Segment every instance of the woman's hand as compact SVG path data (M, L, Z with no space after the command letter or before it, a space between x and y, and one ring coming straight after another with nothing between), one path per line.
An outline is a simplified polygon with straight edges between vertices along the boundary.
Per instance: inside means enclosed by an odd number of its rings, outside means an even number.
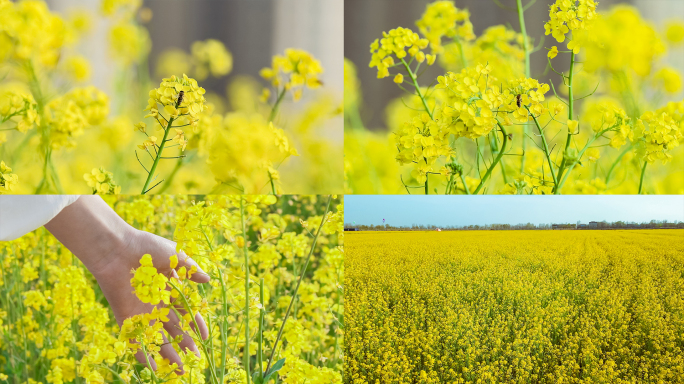
M169 277L176 273L170 269L170 256L178 254L178 268L185 266L189 270L193 265L197 265L197 271L189 280L199 283L206 283L211 279L194 261L181 252L177 254L174 242L147 232L136 230L125 222L98 196L82 196L74 203L67 207L45 226L56 238L78 257L95 277L113 312L120 327L124 320L137 314L150 313L155 306L141 302L135 295L130 281L133 275L132 271L140 266L139 259L146 254L150 254L155 268L161 273ZM179 346L182 350L189 349L196 353L200 353L192 338L180 330L179 320L173 309L168 315L169 321L164 324L164 328L171 337L183 336ZM160 355L181 367L183 363L171 343L162 345ZM202 339L208 338L208 331L205 321L198 312L195 317ZM139 362L147 366L147 358L141 350L135 355ZM150 359L151 369L156 369L156 364ZM176 307L181 314L185 313L180 305Z

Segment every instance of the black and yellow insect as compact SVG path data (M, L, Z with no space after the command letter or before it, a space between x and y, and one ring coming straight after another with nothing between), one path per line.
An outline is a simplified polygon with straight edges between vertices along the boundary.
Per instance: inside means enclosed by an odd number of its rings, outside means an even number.
M180 105L182 103L184 95L184 91L180 91L178 95L177 101L177 105Z
M519 108L521 108L521 96L522 96L521 94L517 94L516 97L516 101L518 109Z

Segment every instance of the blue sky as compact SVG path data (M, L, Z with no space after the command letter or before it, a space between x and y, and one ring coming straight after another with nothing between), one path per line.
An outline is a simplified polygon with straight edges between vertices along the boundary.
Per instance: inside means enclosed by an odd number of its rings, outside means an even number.
M465 196L347 195L345 199L345 223L367 224L380 225L384 217L387 224L395 225L430 224L439 226L456 225L513 224L530 222L534 224L553 223L570 223L596 221L613 221L646 222L651 220L684 221L684 196L680 195L649 196L619 195L516 196Z

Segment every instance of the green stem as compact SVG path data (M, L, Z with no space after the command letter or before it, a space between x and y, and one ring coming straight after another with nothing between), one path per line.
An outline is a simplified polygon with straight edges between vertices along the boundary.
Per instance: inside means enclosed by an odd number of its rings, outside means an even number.
M544 134L543 130L540 125L535 115L529 110L528 106L524 106L532 117L538 129L540 136L542 140L544 152L547 160L554 183L554 188L558 183L558 181L555 174L552 161L550 157L549 147Z
M192 321L195 326L194 331L197 337L196 342L201 346L207 356L211 355L205 343L202 338L200 331L196 318L196 313L194 313L190 304L185 295L179 287L170 280L169 279L168 283L171 287L179 293L178 297L182 299L183 303L183 309L191 315ZM213 367L214 362L209 359L208 362L210 372L214 381L218 384L220 384L216 375L216 370L214 366ZM171 306L171 309L176 313L179 318L183 317L175 307Z
M571 60L568 78L568 119L571 120L573 119L574 98L573 93L573 78L575 59L575 55L574 51L571 55ZM566 168L567 164L565 157L571 141L572 137L572 133L568 127L567 137L563 154L563 158L558 174L558 179L562 179L563 174ZM559 186L555 185L554 193L558 193Z
M645 173L646 167L648 163L647 161L644 161L644 163L641 174L640 179L638 194L642 194L643 181Z
M522 6L522 0L517 0L517 11L520 25L521 33L523 36L523 49L525 53L525 75L528 79L530 76L530 52L528 48L528 37L526 31L526 27L524 17L524 10Z
M141 346L146 359L147 365L147 366L149 369L151 374L151 378L153 383L156 383L156 376L153 369L149 359L149 357L144 344L142 341L140 344Z
M488 140L490 145L490 150L493 154L494 152L499 150L498 145L498 141L497 143L496 137L492 137L488 136ZM508 184L507 175L505 168L504 160L503 159L499 162L501 163L500 169L501 169L505 185L506 184Z
M173 181L173 180L181 167L183 163L185 158L183 157L179 157L174 168L165 181L158 193L161 194L167 190L171 185Z
M464 189L467 195L469 195L471 194L467 185L466 182L464 175L461 172L460 177L460 178L464 186Z
M530 63L530 55L528 39L524 17L524 10L521 0L517 0L517 9L521 32L523 36L523 48L525 55L525 78L531 78ZM523 125L522 146L522 150L524 154L526 150L527 129L527 125ZM525 160L525 156L522 156L521 164L521 168L520 172L524 173Z
M284 87L283 89L279 94L275 103L270 113L269 118L269 122L272 122L275 118L276 117L279 106L285 94L286 90Z
M245 370L247 374L247 384L249 384L251 379L250 374L251 374L250 365L250 344L249 321L249 303L250 299L249 292L250 288L249 286L250 276L249 256L247 246L247 238L244 214L244 198L240 198L240 211L243 242L243 249L245 268L245 349L243 358Z
M226 292L225 285L222 272L220 268L218 268L219 278L221 283L223 303L222 302L223 317L221 323L221 333L222 351L221 355L222 361L221 367L222 367L220 384L224 382L226 367L226 363L228 360L226 355L227 351L227 344L228 320L228 308Z
M264 307L264 280L262 277L260 280L260 300L261 308L260 312L259 329L259 342L257 355L260 373L260 377L263 378L263 327L265 310Z
M411 70L408 64L402 57L401 61L407 71L410 78L411 79L417 94L421 100L426 111L431 119L434 120L434 119L425 99L420 90L420 88L417 82L417 78L416 76Z
M268 173L270 183L272 190L272 194L275 195L277 194L273 178L271 173L269 172L271 171L267 171Z
M170 117L162 140L158 150L154 161L152 167L151 167L141 193L141 194L145 195L148 191L148 187L153 177L160 159L161 159L162 155L167 139L169 133L172 127L172 123L174 122L174 118ZM176 103L176 109L179 105L179 102Z
M41 122L38 126L38 128L41 134L41 143L45 151L44 156L45 156L43 168L43 177L36 190L35 189L35 194L41 193L46 185L49 189L49 171L52 170L53 178L53 183L58 192L62 193L61 186L58 175L54 169L51 159L52 150L51 150L49 137L50 135L49 127L45 125L46 120L44 114L44 108L46 100L44 96L38 79L33 66L30 60L27 64L27 69L29 76L29 87L33 96L36 101L38 112Z
M463 68L467 68L468 66L468 62L461 42L459 38L457 37L456 36L453 40L457 45L460 53L460 57L463 65Z
M266 369L266 373L270 368L276 352L278 343L281 338L285 325L297 296L298 291L307 269L310 260L314 251L318 238L320 234L329 210L332 199L332 195L330 195L328 199L325 211L322 219L311 246L309 253L302 269L296 286L289 304L284 318L278 333L270 355Z
M429 108L425 99L421 92L418 84L416 75L415 75L406 61L402 58L400 59L408 73L409 76L413 84L417 94L421 100L425 110L429 116L431 120L434 120L432 113ZM427 195L429 194L428 190L428 186L427 173L426 175L426 179L424 187L425 189L425 194Z
M585 152L593 142L604 134L615 127L611 127L600 132L590 139L579 153L577 157L568 167L565 173L561 179L559 175L559 183L554 190L554 194L560 194L560 191L565 183L574 167L580 160Z
M508 140L508 136L504 127L497 120L497 124L501 130L503 135L503 143L499 153L491 165L487 170L473 194L477 195L484 185L486 181L491 174L495 166L499 163L505 152L506 146Z
M613 163L610 168L606 176L605 182L606 186L609 183L612 173L617 165L626 154L632 149L632 145L629 145L617 158Z

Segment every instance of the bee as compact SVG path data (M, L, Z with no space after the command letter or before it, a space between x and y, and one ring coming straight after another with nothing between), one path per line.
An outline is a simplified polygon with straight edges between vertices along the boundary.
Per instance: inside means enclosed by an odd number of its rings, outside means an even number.
M517 94L516 97L516 101L518 109L519 108L521 108L521 96L522 96L521 94Z
M180 91L177 98L177 105L180 105L182 103L184 95L184 91Z

